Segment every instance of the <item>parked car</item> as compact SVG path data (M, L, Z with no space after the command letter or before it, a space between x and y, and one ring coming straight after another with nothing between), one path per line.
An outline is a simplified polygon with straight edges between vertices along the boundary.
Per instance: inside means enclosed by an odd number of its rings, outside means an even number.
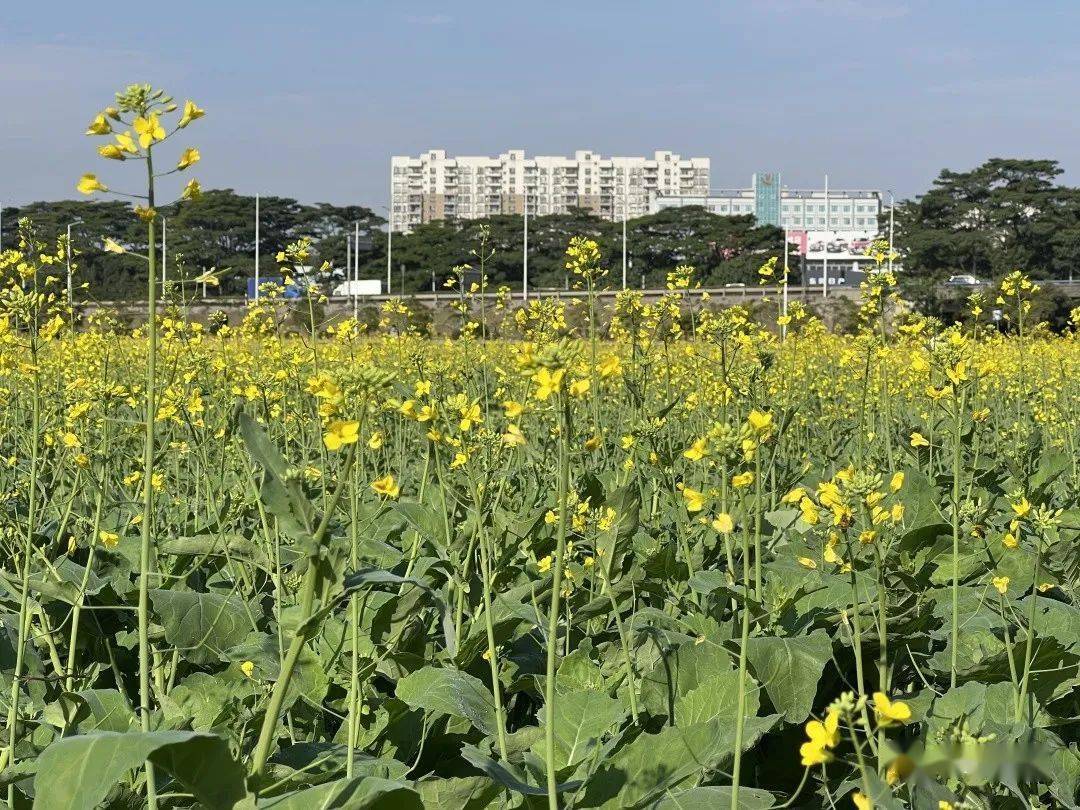
M817 253L825 251L825 243L822 241L816 241L808 246L808 252Z
M987 283L970 274L959 274L950 276L948 280L945 282L946 286L965 287L981 286Z
M826 246L826 252L831 253L839 253L846 252L848 247L848 243L841 240L832 240Z

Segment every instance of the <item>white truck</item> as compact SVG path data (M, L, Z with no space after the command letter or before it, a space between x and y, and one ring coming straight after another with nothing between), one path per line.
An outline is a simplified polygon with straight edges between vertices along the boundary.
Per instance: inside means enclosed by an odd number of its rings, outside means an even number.
M333 288L332 295L353 297L381 295L382 291L382 283L380 279L358 279L342 282Z

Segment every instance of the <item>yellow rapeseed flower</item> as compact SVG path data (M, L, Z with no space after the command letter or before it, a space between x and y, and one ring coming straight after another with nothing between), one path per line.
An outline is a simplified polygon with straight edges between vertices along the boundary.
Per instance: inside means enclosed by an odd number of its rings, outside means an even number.
M806 724L805 729L808 740L801 745L800 750L803 766L808 767L829 762L832 758L831 750L837 746L840 740L839 725L840 714L838 710L834 709L829 711L824 721L812 720Z
M178 123L178 128L184 128L192 121L205 116L205 110L201 109L192 100L187 100L181 117Z
M106 135L112 132L112 128L104 114L98 114L88 127L85 134L95 136Z
M886 726L894 724L903 724L910 720L912 715L910 707L901 701L892 701L883 692L875 692L873 696L875 712L879 726Z
M392 499L398 498L400 491L400 487L395 481L393 474L388 474L371 482L371 488L379 495Z
M546 401L552 394L556 394L561 391L562 383L565 373L565 369L560 368L553 371L546 368L541 368L536 373L533 378L537 385L537 387L534 393L535 398L541 401Z
M747 487L754 482L754 474L750 471L746 471L742 473L734 475L731 480L732 486L738 489Z
M682 489L682 495L688 512L696 512L700 511L704 508L705 500L704 494L697 490L684 486Z
M201 157L199 150L193 147L188 147L181 155L178 161L176 168L181 171L186 169L198 162Z
M359 429L359 422L354 420L348 421L335 421L330 423L323 438L326 448L331 451L338 451L343 445L353 444L358 441Z
M155 113L145 117L140 116L135 119L133 123L133 127L138 136L138 140L141 147L145 149L151 145L154 141L159 141L164 139L166 135L165 129L160 123L158 115Z
M747 421L751 428L760 436L766 434L771 430L773 418L771 413L759 411L755 409L750 412Z
M98 191L107 191L109 188L99 181L95 174L89 173L83 175L80 179L77 185L77 190L81 193L88 195Z
M734 523L732 517L726 513L719 513L713 520L711 524L716 531L722 534L730 534L734 528Z
M695 440L689 449L683 452L683 456L693 461L698 461L705 457L708 453L707 439L704 436Z

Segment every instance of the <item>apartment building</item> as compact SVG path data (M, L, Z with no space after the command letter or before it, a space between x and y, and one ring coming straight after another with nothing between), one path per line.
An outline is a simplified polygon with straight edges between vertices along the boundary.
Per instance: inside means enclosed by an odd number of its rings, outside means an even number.
M526 157L524 150L510 150L496 157L476 156L448 157L444 150L429 150L418 157L400 156L391 157L392 208L390 225L393 232L408 232L420 224L441 219L476 219L498 214L522 214L527 210L530 216L563 213L573 207L585 208L604 219L619 220L648 214L651 198L708 195L710 163L708 158L685 158L668 151L655 151L653 157L603 157L594 151L578 150L573 157L553 156Z
M759 224L770 224L789 230L867 232L873 234L880 233L879 221L882 211L882 193L874 190L828 189L791 189L783 187L778 173L755 173L749 188L717 189L704 194L666 196L658 192L650 197L649 213L655 213L666 208L699 205L714 213L727 216L754 215Z

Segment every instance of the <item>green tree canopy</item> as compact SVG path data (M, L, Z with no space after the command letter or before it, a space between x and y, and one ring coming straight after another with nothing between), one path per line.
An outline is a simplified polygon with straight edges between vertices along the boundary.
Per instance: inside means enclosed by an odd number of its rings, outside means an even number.
M631 286L638 286L644 273L647 285L663 285L667 272L683 263L697 268L696 279L706 286L736 282L755 283L757 267L782 250L782 231L770 226L756 226L752 217L722 217L698 206L668 210L627 221L627 244ZM145 232L124 202L59 201L33 203L3 210L3 244L13 246L17 219L28 215L42 238L51 239L63 234L68 222L82 220L73 230L73 245L78 254L78 280L88 282L90 295L102 301L143 296L142 268L137 258L103 251L108 237L136 252L145 252ZM523 220L518 215L500 215L481 220L442 221L423 224L408 234L395 234L392 241L393 291L418 292L441 286L456 264L479 265L475 252L481 227L487 227L490 258L486 264L490 284L520 288L522 276ZM228 268L219 294L241 294L255 267L255 198L222 189L205 191L199 199L159 210L167 229L168 273L175 276L178 258L193 276L211 267ZM361 206L306 205L288 197L260 197L260 268L264 277L276 275L275 253L304 235L313 239L313 264L329 261L337 268L345 267L347 239L358 221L365 244L360 256L361 277L385 279L387 240L383 219ZM577 207L564 214L529 218L529 265L531 289L562 288L566 283L564 250L572 236L587 236L597 240L614 286L621 278L622 223L604 220Z
M897 206L895 239L903 254L903 264L908 273L934 282L952 273L967 273L991 279L1017 268L1041 278L1065 275L1080 257L1080 190L1055 182L1062 171L1056 161L994 158L965 173L944 169L926 194Z

